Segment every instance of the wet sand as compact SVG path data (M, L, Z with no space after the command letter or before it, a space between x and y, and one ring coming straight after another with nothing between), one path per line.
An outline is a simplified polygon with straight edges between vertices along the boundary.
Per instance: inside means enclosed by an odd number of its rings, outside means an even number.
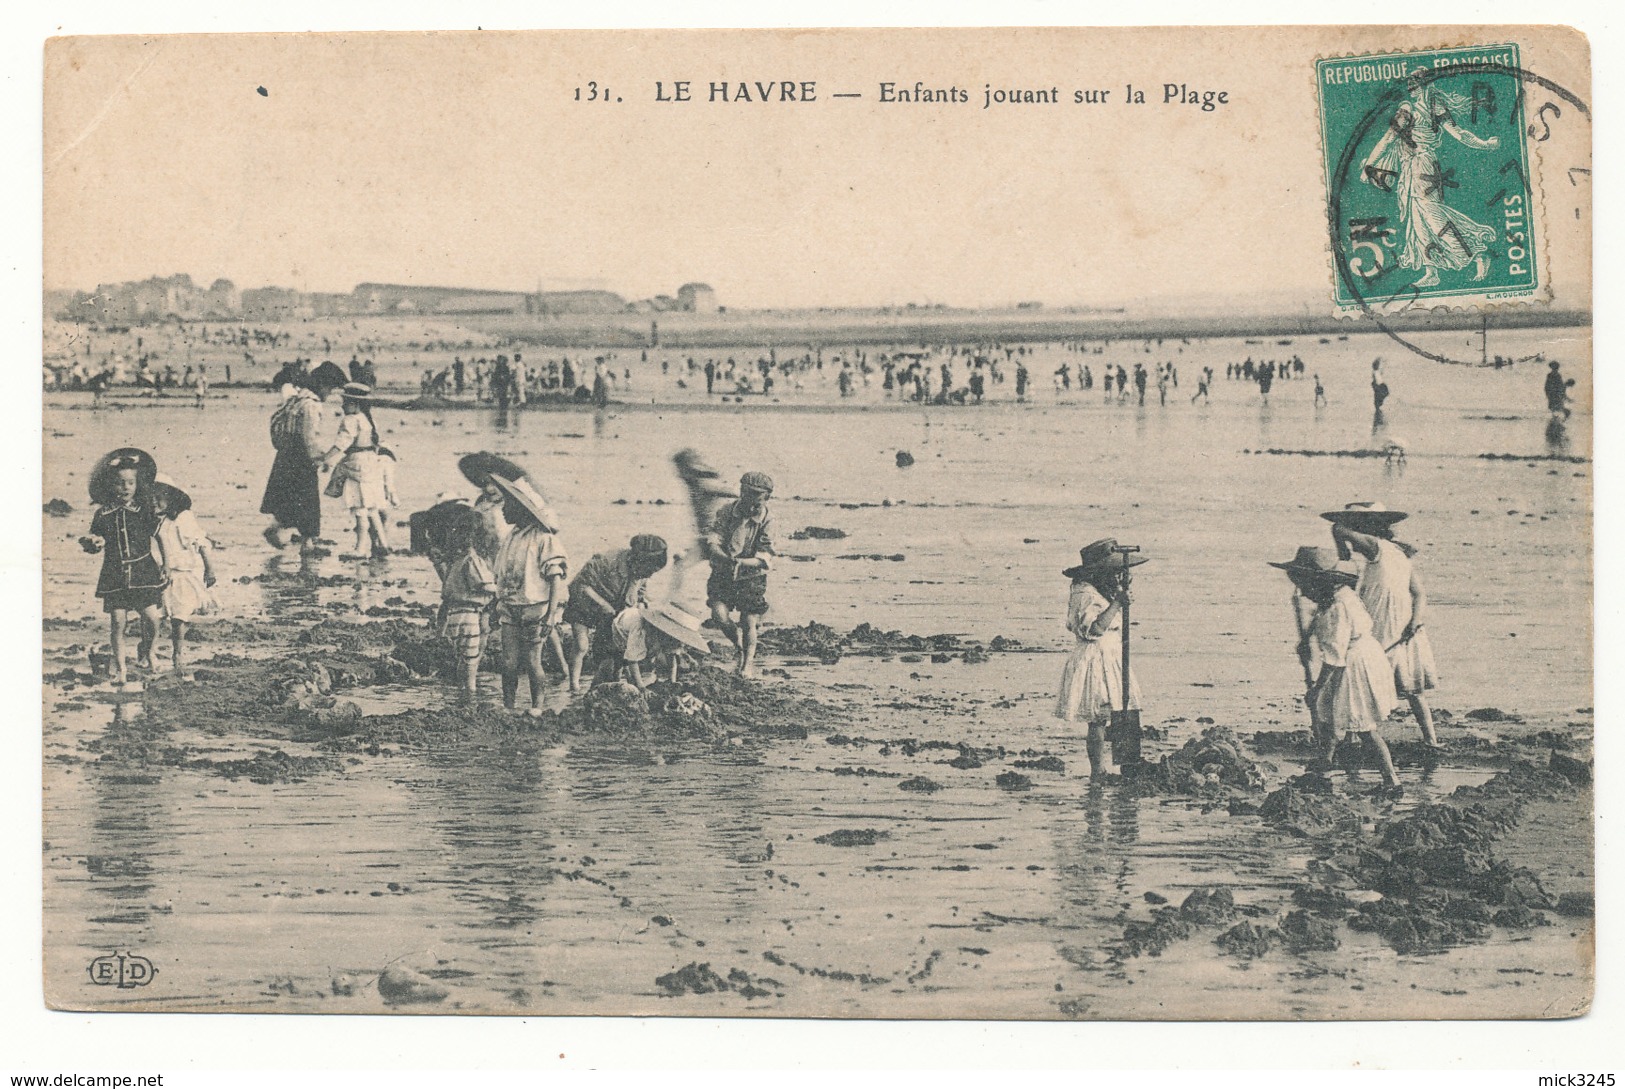
M1567 1016L1586 1008L1593 920L1574 913L1592 886L1589 788L1549 772L1510 780L1491 807L1493 836L1433 846L1462 851L1402 888L1386 829L1518 765L1590 760L1590 464L1479 458L1548 453L1531 371L1474 374L1392 365L1393 418L1415 443L1403 468L1361 458L1301 458L1247 452L1362 448L1371 441L1368 411L1313 412L1308 382L1278 385L1272 408L1229 402L1176 408L1068 404L899 412L683 410L495 415L380 414L387 441L403 451L404 512L456 491L455 454L486 447L532 466L564 516L577 562L643 528L683 541L686 513L664 457L696 444L729 469L761 467L780 481L775 516L782 550L769 620L886 629L958 641L872 648L850 639L831 665L815 647L768 655L763 685L811 703L771 736L739 726L605 735L458 715L419 650L392 657L397 639L340 639L351 625L426 627L435 581L425 560L268 557L255 514L268 458L263 394L182 408L88 412L48 397L45 496L73 509L46 519L46 995L57 1006L80 1007L1023 1018ZM1406 794L1397 804L1371 798L1372 773L1340 770L1330 777L1343 809L1282 797L1308 755L1283 735L1304 727L1285 585L1262 563L1325 534L1316 512L1361 496L1413 511L1444 679L1444 759L1425 769L1398 746ZM94 569L71 540L84 531L83 475L90 459L68 452L141 444L192 491L204 526L221 543L222 597L232 620L200 625L199 680L188 692L155 682L143 698L123 701L90 684L90 654L106 641L91 593ZM1079 729L1048 714L1064 644L1060 571L1084 540L1109 533L1145 545L1157 558L1137 585L1135 646L1158 759L1224 726L1258 770L1257 785L1190 781L1181 790L1090 782ZM334 708L243 706L267 666L351 654L365 660L334 672ZM90 959L133 948L160 967L149 988L112 994L84 983ZM1431 904L1453 944L1430 945L1427 911L1396 926L1363 905ZM1589 420L1570 424L1566 455L1589 454ZM787 539L804 527L840 528L845 538ZM1336 949L1290 949L1330 927Z

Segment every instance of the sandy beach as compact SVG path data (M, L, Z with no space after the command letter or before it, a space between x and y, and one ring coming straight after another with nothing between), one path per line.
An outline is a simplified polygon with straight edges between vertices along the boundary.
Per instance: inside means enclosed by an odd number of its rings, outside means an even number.
M721 654L682 682L706 711L686 716L658 688L644 707L550 691L542 720L455 707L448 650L429 633L439 586L427 559L401 554L367 562L272 553L260 537L269 390L218 389L205 400L49 392L45 409L46 996L76 1009L86 963L113 946L157 951L155 985L96 1002L150 1009L1125 1019L1129 1018L1571 1017L1588 1007L1592 985L1591 662L1574 618L1591 616L1591 492L1588 331L1553 329L1498 332L1492 352L1559 359L1581 381L1574 418L1554 430L1540 397L1541 362L1484 370L1419 362L1382 335L1103 343L1101 356L1047 341L1023 345L1035 384L1020 404L1007 380L981 406L920 406L885 396L877 376L843 399L833 379L839 360L883 348L825 347L825 367L774 397L707 398L685 371L686 351L586 350L623 372L609 409L506 412L464 403L375 410L382 439L400 454L398 522L445 494L468 494L455 458L485 448L526 464L560 513L574 562L648 531L684 547L694 536L669 454L695 445L731 477L749 467L773 474L780 553L759 681L730 679ZM1285 580L1264 563L1329 539L1318 513L1358 498L1405 510L1430 592L1442 753L1425 753L1407 713L1388 724L1405 795L1388 800L1352 746L1326 781L1302 775L1310 753ZM96 670L108 635L92 592L96 566L75 544L89 520L84 474L98 454L139 445L188 488L217 552L224 616L198 625L194 683L154 676L140 695L113 692ZM1087 540L1109 535L1144 547L1132 627L1154 775L1091 783L1081 727L1050 717L1066 636L1064 568ZM1055 366L1109 360L1180 368L1167 405L1052 388ZM377 352L386 388L410 398L422 369L498 346L430 347L429 327ZM1256 385L1223 378L1225 363L1295 355L1309 368L1261 403ZM1380 354L1395 394L1374 429L1366 374ZM1417 334L1437 352L1476 353L1476 333ZM1202 365L1217 369L1210 403L1189 403ZM703 578L661 591L699 610ZM275 370L272 352L233 375L262 382ZM342 512L329 500L325 538L344 539ZM1330 404L1315 407L1310 372L1325 380ZM704 352L754 360L768 348ZM1378 453L1399 436L1403 462Z

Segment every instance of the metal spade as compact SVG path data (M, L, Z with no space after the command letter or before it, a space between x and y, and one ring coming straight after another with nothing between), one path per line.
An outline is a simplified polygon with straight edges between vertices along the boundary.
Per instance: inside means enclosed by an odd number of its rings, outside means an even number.
M1122 652L1121 709L1113 709L1107 736L1111 746L1112 760L1121 768L1134 768L1142 763L1142 735L1140 711L1129 707L1130 676L1130 604L1125 601L1122 607ZM1122 587L1126 592L1131 580L1130 569L1127 563L1129 555L1140 551L1140 546L1114 546L1113 551L1123 556Z

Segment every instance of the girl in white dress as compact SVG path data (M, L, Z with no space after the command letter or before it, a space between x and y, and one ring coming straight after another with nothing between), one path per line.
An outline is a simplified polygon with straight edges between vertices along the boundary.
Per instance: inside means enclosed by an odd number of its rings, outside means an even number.
M1054 714L1059 720L1088 722L1087 751L1093 777L1104 771L1106 729L1112 709L1123 708L1122 610L1132 600L1123 578L1127 568L1147 561L1140 555L1126 561L1124 555L1113 551L1117 541L1108 538L1091 543L1080 551L1080 564L1062 571L1072 581L1066 623L1077 644L1064 663ZM1131 670L1127 679L1129 708L1140 707L1140 690Z
M1376 635L1393 667L1395 689L1408 700L1427 746L1440 747L1425 693L1437 685L1437 673L1432 649L1424 624L1427 596L1412 561L1415 549L1394 540L1392 526L1408 516L1402 512L1388 510L1381 503L1354 503L1339 511L1328 512L1322 516L1332 522L1332 536L1342 560L1358 555L1362 562L1356 590L1372 619Z
M342 496L354 519L356 536L354 554L366 556L369 537L375 541L370 552L376 557L386 555L389 550L385 510L390 504L389 488L379 449L378 433L370 412L371 387L353 382L343 386L343 416L333 445L324 459L326 468L335 469L326 494L336 498Z
M1270 564L1287 572L1295 587L1294 605L1300 619L1300 652L1309 686L1306 699L1321 752L1314 770L1329 770L1339 734L1350 730L1363 733L1377 757L1385 785L1391 790L1398 787L1398 778L1380 728L1397 702L1391 668L1373 631L1371 619L1353 588L1357 576L1340 565L1334 549L1302 547L1291 562Z
M162 595L163 608L169 619L173 644L172 669L184 678L183 663L186 625L200 615L207 615L218 611L218 605L212 592L216 579L212 561L212 545L191 511L192 498L165 476L158 475L153 486L155 508L160 517L154 541L169 582Z

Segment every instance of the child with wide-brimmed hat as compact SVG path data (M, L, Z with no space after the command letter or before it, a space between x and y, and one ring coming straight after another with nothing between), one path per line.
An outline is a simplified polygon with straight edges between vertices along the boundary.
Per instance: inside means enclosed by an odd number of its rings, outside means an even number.
M707 585L707 599L714 621L739 651L737 670L743 676L754 675L760 620L770 608L766 597L767 577L774 551L768 502L775 484L765 472L751 471L740 477L740 499L718 506L703 543L712 569Z
M1393 666L1395 690L1408 701L1428 747L1439 747L1426 693L1437 685L1437 671L1431 644L1423 623L1427 612L1427 594L1413 562L1416 549L1394 539L1393 526L1409 516L1404 512L1392 511L1379 502L1357 502L1335 511L1326 512L1321 516L1332 523L1331 533L1341 559L1361 558L1356 591L1372 619L1375 635Z
M185 678L184 663L186 626L200 616L216 612L219 607L211 590L217 582L212 559L212 544L196 520L191 496L166 476L158 475L152 488L153 505L160 517L155 538L168 583L163 593L163 609L169 620L173 646L172 670Z
M498 586L502 630L504 706L514 709L521 667L527 673L530 690L530 715L540 716L544 676L541 647L551 642L562 668L567 666L556 629L568 599L566 553L560 536L557 517L531 483L524 479L512 480L493 473L492 479L505 494L504 516L514 527L500 546L494 568Z
M573 643L568 672L570 691L580 691L582 668L596 634L601 648L607 648L606 636L620 613L647 605L647 581L668 564L668 549L665 539L651 534L639 534L632 537L627 548L595 554L583 565L570 584L569 600L563 612L563 619L571 625Z
M1386 787L1398 789L1398 778L1380 728L1397 701L1391 668L1373 631L1372 620L1353 588L1358 578L1341 563L1334 549L1302 546L1291 561L1270 563L1288 574L1295 588L1294 605L1300 620L1300 654L1309 687L1305 696L1320 752L1312 770L1330 770L1339 734L1344 731L1361 731L1376 755Z
M158 635L163 591L168 583L154 544L159 520L151 495L156 476L156 465L149 453L135 448L122 448L103 456L90 473L89 496L97 508L86 537L80 539L85 551L102 553L102 565L95 592L109 618L114 683L122 687L129 683L124 652L124 632L130 612L140 616L141 632L137 649L138 665L151 669L153 647Z
M667 667L667 680L677 682L679 665L685 649L701 655L710 654L710 645L702 633L700 619L669 603L624 609L614 618L608 630L619 656L616 665L621 676L641 689L647 687L650 678L644 671L644 665L656 665L663 659Z
M1140 690L1131 670L1127 679L1123 674L1121 651L1122 615L1124 606L1132 600L1124 577L1129 568L1147 562L1147 557L1115 551L1117 540L1105 537L1080 549L1080 563L1061 572L1072 582L1065 625L1077 642L1064 663L1054 715L1067 722L1083 721L1088 724L1086 746L1092 777L1104 773L1106 730L1113 709L1140 707ZM1125 682L1128 696L1124 703Z

